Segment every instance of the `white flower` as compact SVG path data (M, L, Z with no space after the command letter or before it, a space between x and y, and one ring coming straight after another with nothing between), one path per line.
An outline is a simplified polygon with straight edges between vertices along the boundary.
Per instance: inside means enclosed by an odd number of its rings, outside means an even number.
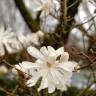
M20 50L22 47L18 41L15 33L11 31L11 29L10 28L6 30L5 31L4 26L1 26L0 29L0 56L6 55L5 54L5 48L8 52L9 53L13 53L18 51L16 50Z
M29 47L28 50L28 52L29 54L37 59L35 63L30 62L26 61L23 62L18 65L16 65L18 69L28 73L29 74L33 76L28 80L26 84L30 87L35 85L40 78L42 78L41 81L40 88L39 86L38 91L42 90L43 89L48 88L48 92L51 93L55 91L55 87L56 88L62 91L66 90L67 86L70 85L71 75L72 77L72 72L77 65L77 63L69 61L68 62L69 56L70 55L66 52L64 52L64 48L62 47L56 50L53 47L49 46L46 48L47 47L43 47L39 50L33 47Z
M50 13L53 14L55 13L56 15L56 11L57 13L60 8L60 5L59 0L32 0L32 6L33 12L37 12L41 11L41 13L40 17L45 17L49 15Z
M26 35L25 35L21 33L21 34L18 35L18 38L22 45L26 48L31 45L33 44L34 45L39 45L40 44L39 41L39 36L35 33L30 33Z
M40 16L40 29L44 32L53 32L58 24L59 23L60 11L60 0L31 0L33 1L29 4L26 4L26 5L31 7L31 11L33 16L35 13L35 19L37 16L39 11L40 13L39 12Z

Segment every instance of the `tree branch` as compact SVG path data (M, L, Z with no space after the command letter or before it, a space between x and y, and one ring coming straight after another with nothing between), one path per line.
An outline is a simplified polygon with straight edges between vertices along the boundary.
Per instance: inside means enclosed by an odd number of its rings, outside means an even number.
M35 32L39 30L39 21L37 21L33 19L32 20L32 16L28 9L26 7L23 1L24 0L14 0L16 5L21 13L21 14L29 28L32 32Z

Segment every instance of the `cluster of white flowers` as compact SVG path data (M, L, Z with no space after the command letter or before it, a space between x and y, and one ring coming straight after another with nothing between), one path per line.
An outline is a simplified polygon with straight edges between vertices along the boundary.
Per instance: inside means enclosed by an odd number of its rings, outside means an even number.
M35 12L41 11L40 18L46 17L51 14L54 15L59 15L57 14L60 8L60 5L58 0L32 0L32 3L33 7L32 5L33 9L32 7L34 13ZM57 13L56 14L56 12L57 12Z
M22 47L18 41L14 32L12 32L10 28L5 30L3 25L2 27L1 25L0 32L0 56L6 55L5 54L5 49L8 53L12 53L16 52L16 51L21 49Z
M0 29L0 56L4 56L5 54L5 52L7 52L11 54L12 53L14 53L22 50L23 48L24 46L25 48L33 44L35 45L39 45L39 38L37 34L33 33L28 34L25 36L22 34L17 35L15 32L12 32L11 28L8 28L5 30L4 26L1 26ZM22 46L23 44L23 47Z
M18 35L18 38L21 43L22 44L24 48L26 48L31 45L33 44L34 45L39 45L39 39L37 34L35 33L30 33L26 35L26 36L21 33L21 34Z
M68 61L69 57L69 56L68 52L64 52L64 47L62 47L56 50L52 47L51 46L45 47L46 46L42 47L41 47L40 51L37 49L33 47L28 47L27 51L28 51L29 54L37 59L34 63L28 61L24 61L18 65L15 65L15 67L21 71L23 71L23 72L28 74L32 76L26 83L29 87L35 86L37 82L40 78L42 78L41 81L40 88L39 86L38 91L42 90L43 89L48 88L48 92L50 93L54 92L56 88L59 90L63 91L67 89L67 86L71 85L70 84L71 79L72 75L72 73L74 70L74 69L77 65L77 63L73 61Z
M51 32L55 31L52 29L56 29L55 28L56 27L59 22L57 19L60 15L60 0L31 0L31 3L30 4L26 4L29 8L30 6L32 7L28 9L32 9L31 10L33 14L38 14L38 12L41 12L40 15L41 27L40 25L42 31L43 30L45 32ZM55 27L53 28L51 27Z

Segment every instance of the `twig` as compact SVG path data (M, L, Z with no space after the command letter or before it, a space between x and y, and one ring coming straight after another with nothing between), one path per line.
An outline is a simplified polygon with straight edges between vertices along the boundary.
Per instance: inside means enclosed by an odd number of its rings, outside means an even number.
M5 92L7 95L12 96L18 96L14 94L9 92L0 86L0 91Z
M64 16L63 19L64 17L64 22L68 21L67 20L67 0L64 0L64 10L63 8L64 12L64 14L63 12Z
M79 2L81 0L77 0L74 2L69 6L68 5L68 9L69 9Z
M95 81L95 74L91 65L95 63L86 55L86 54L82 52L82 55L86 57L89 61L91 64L88 64L88 65L92 72L94 79Z

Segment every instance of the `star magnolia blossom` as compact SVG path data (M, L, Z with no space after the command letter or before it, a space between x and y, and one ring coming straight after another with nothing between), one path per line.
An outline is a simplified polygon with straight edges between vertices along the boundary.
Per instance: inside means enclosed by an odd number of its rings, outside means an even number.
M32 0L32 6L33 12L37 12L41 11L41 13L40 17L44 17L50 14L51 13L55 14L54 13L56 14L56 11L57 13L60 8L60 4L58 0Z
M43 89L48 88L48 92L51 93L55 91L55 87L56 88L62 91L63 91L67 89L67 85L68 86L70 85L71 75L72 77L72 72L77 65L77 63L72 61L68 61L69 57L69 54L66 52L64 52L64 48L62 47L56 50L53 47L49 46L46 48L47 47L43 47L39 50L33 47L29 47L28 50L28 52L29 54L37 59L35 62L35 63L30 62L26 61L23 62L18 65L16 65L16 69L17 67L18 69L31 75L33 76L28 80L26 84L30 87L35 85L40 78L42 78L41 81L40 88L39 86L38 91L42 90Z
M4 28L4 26L1 26L0 29L0 56L6 55L5 54L5 47L8 52L9 53L13 53L19 51L17 50L21 50L22 46L21 45L18 41L15 33L10 30L12 29L8 28L6 31Z
M23 47L27 48L29 46L33 44L33 45L37 45L37 47L40 43L39 42L39 38L37 34L35 33L30 33L25 36L22 32L21 35L19 32L18 37L18 39L21 43L23 46Z

